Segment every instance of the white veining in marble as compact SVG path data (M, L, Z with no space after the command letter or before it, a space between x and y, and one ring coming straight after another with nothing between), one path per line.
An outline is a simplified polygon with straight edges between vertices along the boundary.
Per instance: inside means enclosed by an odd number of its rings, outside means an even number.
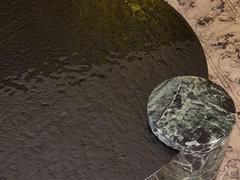
M177 179L175 180L192 179L213 180L218 175L216 171L218 170L223 158L224 153L227 148L230 133L235 122L235 108L232 100L226 92L220 87L206 79L192 76L181 76L170 79L163 82L151 93L148 104L148 119L149 125L154 135L162 142L171 147L180 151L178 155L168 164L162 168L147 180L153 180L157 177L161 179Z
M209 73L210 79L219 84L229 92L233 98L238 112L240 111L240 0L168 0L168 3L172 5L176 10L182 14L192 27L202 43L208 63ZM240 180L240 113L238 113L238 120L232 134L228 149L220 171L217 180Z

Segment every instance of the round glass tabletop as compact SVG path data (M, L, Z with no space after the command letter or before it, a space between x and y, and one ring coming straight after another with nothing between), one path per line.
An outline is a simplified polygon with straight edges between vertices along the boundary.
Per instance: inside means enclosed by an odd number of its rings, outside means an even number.
M144 179L172 159L176 152L159 142L150 131L147 121L147 103L149 95L157 85L167 79L175 76L188 75L207 77L207 66L203 51L197 38L190 27L178 13L165 2L152 0L97 0L93 1L79 0L74 1L60 0L37 0L33 1L25 0L0 1L1 37L0 44L0 166L1 173L0 178L8 180L43 180L62 179L77 180L81 179L100 180L137 180Z

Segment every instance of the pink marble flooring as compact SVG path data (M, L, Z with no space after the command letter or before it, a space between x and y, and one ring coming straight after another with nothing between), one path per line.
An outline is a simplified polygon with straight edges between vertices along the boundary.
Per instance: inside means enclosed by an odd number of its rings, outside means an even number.
M175 8L189 23L199 38L203 46L208 63L209 73L209 78L224 87L234 99L237 109L237 122L234 128L225 158L222 164L217 180L240 180L240 0L167 0L167 2Z

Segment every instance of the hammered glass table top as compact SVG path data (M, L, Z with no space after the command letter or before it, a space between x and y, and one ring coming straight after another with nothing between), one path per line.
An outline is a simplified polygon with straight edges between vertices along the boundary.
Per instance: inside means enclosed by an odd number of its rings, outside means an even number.
M0 47L0 158L1 178L23 180L73 179L122 180L144 179L156 169L170 161L176 153L157 140L148 128L146 110L148 98L152 90L161 82L169 78L182 75L193 75L207 77L207 66L202 48L194 33L185 21L166 3L162 1L80 1L46 0L26 1L0 1L1 40Z

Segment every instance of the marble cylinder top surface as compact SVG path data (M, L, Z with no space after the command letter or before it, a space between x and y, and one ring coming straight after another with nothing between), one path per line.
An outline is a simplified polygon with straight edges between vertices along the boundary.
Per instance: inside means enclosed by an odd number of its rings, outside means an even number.
M206 79L192 76L184 76L166 80L154 89L149 99L148 108L148 113L149 125L152 131L160 141L166 144L172 148L180 151L179 155L167 165L158 172L159 176L167 179L200 179L209 180L215 177L218 168L223 157L224 149L227 143L228 138L235 121L235 109L233 101L223 88ZM167 172L171 170L171 178Z

